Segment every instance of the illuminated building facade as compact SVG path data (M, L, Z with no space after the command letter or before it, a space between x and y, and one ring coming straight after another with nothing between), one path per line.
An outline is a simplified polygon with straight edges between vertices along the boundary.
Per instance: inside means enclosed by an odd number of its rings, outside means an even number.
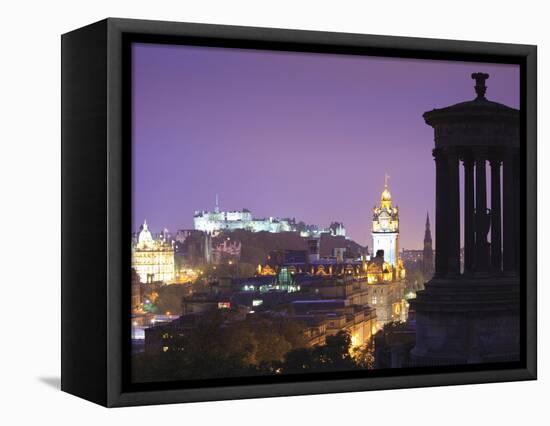
M376 311L368 306L364 306L349 304L344 300L306 300L294 300L290 305L291 317L304 323L310 325L304 330L307 334L308 340L307 346L314 346L320 344L324 344L327 336L332 336L343 331L349 333L351 340L351 349L359 348L367 344L377 329L376 320Z
M304 347L312 347L325 344L327 336L333 336L342 331L349 333L351 340L351 350L359 348L368 343L376 329L376 312L367 306L347 305L341 301L329 300L299 300L280 307L287 311L288 319L295 321L304 337ZM185 340L177 339L195 328L201 316L210 311L217 310L222 311L227 324L245 323L249 310L236 307L230 302L220 301L227 299L205 295L196 295L183 300L184 314L175 320L167 323L162 323L145 330L145 352L152 354L170 351L180 351L184 348ZM263 321L273 322L274 326L280 321L280 316L271 311L260 314Z
M131 277L131 310L132 314L138 314L142 313L140 279L137 273L132 268Z
M232 241L228 238L223 240L223 242L215 246L212 250L212 256L214 263L220 264L226 259L239 259L241 255L241 250L242 246L241 242L237 241Z
M390 322L401 322L406 321L408 314L408 307L405 297L405 270L399 258L398 263L398 268L394 268L391 263L386 261L380 249L374 258L367 264L367 303L376 310L377 321L378 329Z
M405 265L409 264L416 264L421 265L423 261L423 250L415 249L402 249L399 258L403 261Z
M402 261L399 257L399 210L397 206L393 207L391 194L388 188L388 177L386 174L383 193L382 192L379 206L373 209L373 223L372 228L373 248L375 256L367 266L367 279L369 284L368 299L369 305L376 309L377 321L380 327L392 321L406 321L408 314L408 305L405 299L405 269Z
M372 228L373 250L375 254L382 249L384 253L384 259L394 267L398 267L398 252L399 230L399 218L398 207L393 207L391 195L389 191L387 182L388 177L386 174L384 189L381 195L380 205L373 208L373 224Z
M162 234L155 240L148 228L146 221L144 221L139 234L138 239L132 246L132 266L138 275L140 282L147 283L159 282L169 283L174 281L175 277L174 247Z

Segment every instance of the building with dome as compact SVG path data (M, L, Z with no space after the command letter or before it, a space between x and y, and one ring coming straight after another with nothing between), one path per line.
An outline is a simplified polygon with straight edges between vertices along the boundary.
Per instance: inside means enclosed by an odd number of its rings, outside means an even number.
M149 229L146 220L142 225L137 239L132 246L132 265L139 277L141 283L146 283L161 282L168 283L173 282L175 278L174 248L172 243L166 238L166 233L161 233L157 239L154 239Z
M372 229L373 253L377 253L380 249L384 251L384 260L390 264L394 268L398 267L399 217L398 206L393 207L391 194L388 188L388 177L386 174L385 178L384 189L381 195L380 205L373 208L373 222Z

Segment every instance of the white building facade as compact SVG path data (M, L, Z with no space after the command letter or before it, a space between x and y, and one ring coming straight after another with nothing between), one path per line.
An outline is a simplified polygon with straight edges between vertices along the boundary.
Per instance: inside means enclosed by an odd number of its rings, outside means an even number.
M384 250L384 261L390 263L394 269L398 266L399 234L399 216L398 207L393 207L391 195L388 189L386 177L384 189L381 195L381 201L379 206L373 208L373 222L372 229L373 253L375 256L378 250Z
M162 233L159 238L155 240L148 228L146 221L144 221L136 243L132 245L132 268L134 268L142 283L148 283L159 282L170 283L174 281L175 277L175 268L174 249L172 244L165 239L165 233Z

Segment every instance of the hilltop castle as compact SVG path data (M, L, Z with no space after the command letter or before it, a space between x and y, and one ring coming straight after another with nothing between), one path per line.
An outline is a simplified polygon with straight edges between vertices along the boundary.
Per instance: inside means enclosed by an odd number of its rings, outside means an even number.
M303 237L318 235L321 233L330 233L331 235L346 236L346 231L342 223L336 222L331 223L330 227L326 229L320 229L315 226L307 225L302 223L297 224L295 219L270 217L266 218L253 218L251 211L247 209L243 209L239 211L220 211L218 196L216 194L216 202L214 211L196 211L194 215L194 229L212 234L222 231L229 231L242 229L254 232L268 232L272 233L291 232L300 232Z
M220 211L218 197L216 194L216 202L214 211L196 211L194 215L194 228L203 232L212 233L225 230L233 230L242 229L254 232L259 232L263 231L275 233L280 232L289 232L293 230L293 221L289 219L281 219L272 217L260 219L254 219L251 212L247 209L239 211Z

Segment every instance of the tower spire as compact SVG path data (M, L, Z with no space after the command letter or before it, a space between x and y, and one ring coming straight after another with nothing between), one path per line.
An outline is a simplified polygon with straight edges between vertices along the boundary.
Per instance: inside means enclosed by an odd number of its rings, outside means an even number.
M373 208L373 224L372 228L373 246L373 253L375 254L381 249L384 253L384 260L392 265L398 277L399 261L399 216L398 207L392 207L392 197L388 187L388 182L389 176L386 172L384 175L384 188L381 194L379 206Z
M424 281L429 280L433 276L434 268L434 259L432 243L432 239L430 225L429 216L428 211L426 217L425 234L424 238L423 259L423 277Z
M219 198L217 193L215 196L215 212L218 213L219 213L220 209L219 208Z
M424 244L429 243L431 246L432 241L430 224L429 217L429 213L427 212L426 218L425 231Z
M388 188L388 181L390 177L387 173L385 173L384 178L384 190L382 191L381 198L381 208L390 208L392 203L391 194Z

